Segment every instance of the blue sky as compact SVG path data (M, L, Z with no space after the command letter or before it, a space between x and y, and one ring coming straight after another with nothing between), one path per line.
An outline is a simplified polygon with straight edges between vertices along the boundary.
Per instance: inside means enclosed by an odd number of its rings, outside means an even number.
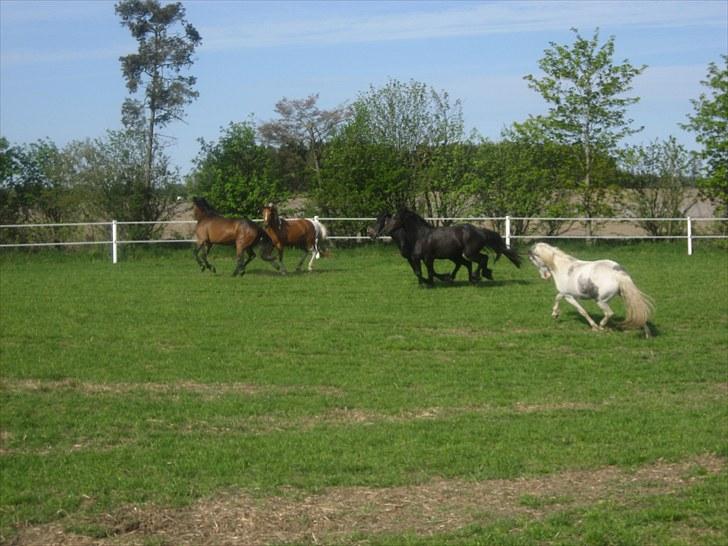
M643 98L628 111L637 126L646 128L628 142L643 143L673 135L690 148L695 148L694 138L678 126L693 111L690 101L706 89L699 82L706 77L708 63L728 52L728 0L692 1L548 1L534 2L342 1L306 2L186 0L187 17L204 38L190 73L198 78L199 99L186 108L186 122L171 124L162 132L176 139L167 151L184 175L200 148L196 139L217 140L221 128L234 121L274 119L274 105L282 98L298 99L318 92L320 108L331 108L354 100L372 86L379 87L392 78L404 81L417 80L462 101L466 127L497 140L503 127L546 111L546 105L522 78L527 74L539 74L538 62L550 42L572 44L575 35L568 29L575 27L587 38L599 26L601 39L615 35L615 61L649 66L634 82L633 94ZM120 106L127 95L118 58L136 50L136 44L115 15L114 2L103 0L71 1L0 0L0 133L16 145L47 137L60 145L79 139L103 137L107 129L120 129Z

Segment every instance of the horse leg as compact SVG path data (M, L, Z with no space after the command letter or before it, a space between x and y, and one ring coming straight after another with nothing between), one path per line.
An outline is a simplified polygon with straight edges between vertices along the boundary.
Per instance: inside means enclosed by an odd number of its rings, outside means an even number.
M199 244L198 246L197 243L193 249L193 254L199 267L200 267L201 272L204 272L206 268L204 263L200 257L199 253L202 248L203 244Z
M314 247L311 252L311 257L308 266L308 272L312 271L312 265L317 256L318 252L319 252L317 248L315 247Z
M209 241L205 241L198 250L199 253L200 249L202 251L201 256L201 260L203 264L202 271L206 268L210 270L214 273L216 273L215 266L211 265L207 258L209 252L212 245Z
M435 271L434 270L434 258L430 257L426 257L424 261L428 272L427 285L432 287L434 284Z
M276 268L282 275L286 275L287 271L283 260L283 247L281 246L278 250L278 267Z
M552 313L551 314L552 318L556 319L559 317L560 313L559 307L560 303L564 296L560 293L557 293L552 309Z
M249 262L253 260L256 256L256 254L252 248L253 247L248 247L246 250L248 256L243 265L243 269L246 269L245 268Z
M475 277L472 270L472 262L464 257L461 256L461 264L465 266L468 272L468 276L469 282L474 283L478 282L479 279L477 271L476 272Z
M302 268L302 265L309 253L309 251L304 248L302 256L296 267L296 272L300 272ZM309 272L311 269L311 264L309 264ZM311 260L313 261L313 253L312 256Z
M600 328L573 296L567 294L564 295L564 299L577 309L577 310L587 321L593 330L599 330Z
M421 259L412 257L408 259L408 261L414 273L418 280L419 284L424 284L425 280L422 275L421 268Z
M493 280L492 270L488 268L488 261L489 259L487 254L481 254L480 257L478 272L478 276L481 272L486 279Z
M601 301L597 300L597 304L604 313L604 317L599 324L600 329L603 329L614 314L613 310L610 307L606 301Z

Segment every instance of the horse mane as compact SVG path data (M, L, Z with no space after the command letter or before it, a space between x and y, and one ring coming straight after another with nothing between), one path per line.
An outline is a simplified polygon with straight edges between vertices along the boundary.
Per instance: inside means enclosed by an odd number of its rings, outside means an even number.
M545 243L540 243L547 246L550 251L549 256L540 256L546 266L553 271L555 268L555 258L558 257L562 259L566 260L570 262L577 261L577 258L569 254L557 247L552 245L549 245Z
M425 227L431 228L433 226L422 217L415 212L405 207L399 209L397 213L402 219L403 224L408 220L414 221L415 223Z
M193 197L193 203L204 215L209 216L221 216L219 212L203 197Z

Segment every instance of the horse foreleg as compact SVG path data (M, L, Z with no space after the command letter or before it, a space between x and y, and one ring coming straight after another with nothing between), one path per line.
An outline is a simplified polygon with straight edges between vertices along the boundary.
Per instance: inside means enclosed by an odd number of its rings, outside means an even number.
M427 270L428 274L427 283L430 287L434 285L434 278L435 274L434 267L434 258L429 258L429 257L425 259L425 263Z
M613 310L610 307L606 301L598 301L597 299L597 304L604 313L604 316L600 322L598 326L603 329L614 314Z
M205 269L205 265L201 258L199 254L202 247L202 244L198 245L194 245L196 246L193 248L193 254L199 267L202 273Z
M201 259L202 265L202 272L206 268L210 270L214 273L216 273L215 266L211 265L207 258L209 251L212 246L212 244L206 241L197 248L196 257L199 257L199 262ZM201 250L201 258L199 254Z
M593 330L598 330L601 328L596 323L589 315L586 311L578 302L573 296L567 294L564 295L564 299L577 309L577 310L587 321Z
M276 269L283 275L287 274L287 272L283 259L283 249L282 247L278 249L278 261Z
M560 293L557 293L552 309L552 313L551 314L552 318L556 319L559 317L560 313L559 307L560 303L564 296Z
M419 284L424 284L427 282L422 275L421 268L421 260L418 258L409 258L408 261L414 273L418 280Z

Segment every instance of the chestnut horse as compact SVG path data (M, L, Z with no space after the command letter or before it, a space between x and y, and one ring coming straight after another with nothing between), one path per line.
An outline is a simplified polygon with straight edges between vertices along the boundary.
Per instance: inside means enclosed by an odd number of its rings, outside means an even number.
M319 222L317 217L312 218L286 219L279 217L277 208L274 204L270 203L262 208L264 229L271 240L273 246L278 252L278 263L273 266L285 275L286 270L283 260L283 251L286 246L296 247L303 250L303 255L295 270L300 271L302 264L310 251L311 255L307 270L311 271L313 261L321 256L320 244L327 238L327 231L324 225Z
M207 256L213 244L235 245L237 261L233 276L244 275L246 266L256 255L252 248L259 243L264 243L262 258L268 261L272 261L272 249L269 237L260 227L248 219L226 218L222 216L203 198L193 197L194 210L194 217L197 222L195 230L196 242L194 250L194 255L203 272L208 269L215 273L217 269L208 261ZM243 252L247 252L247 259L243 259Z

